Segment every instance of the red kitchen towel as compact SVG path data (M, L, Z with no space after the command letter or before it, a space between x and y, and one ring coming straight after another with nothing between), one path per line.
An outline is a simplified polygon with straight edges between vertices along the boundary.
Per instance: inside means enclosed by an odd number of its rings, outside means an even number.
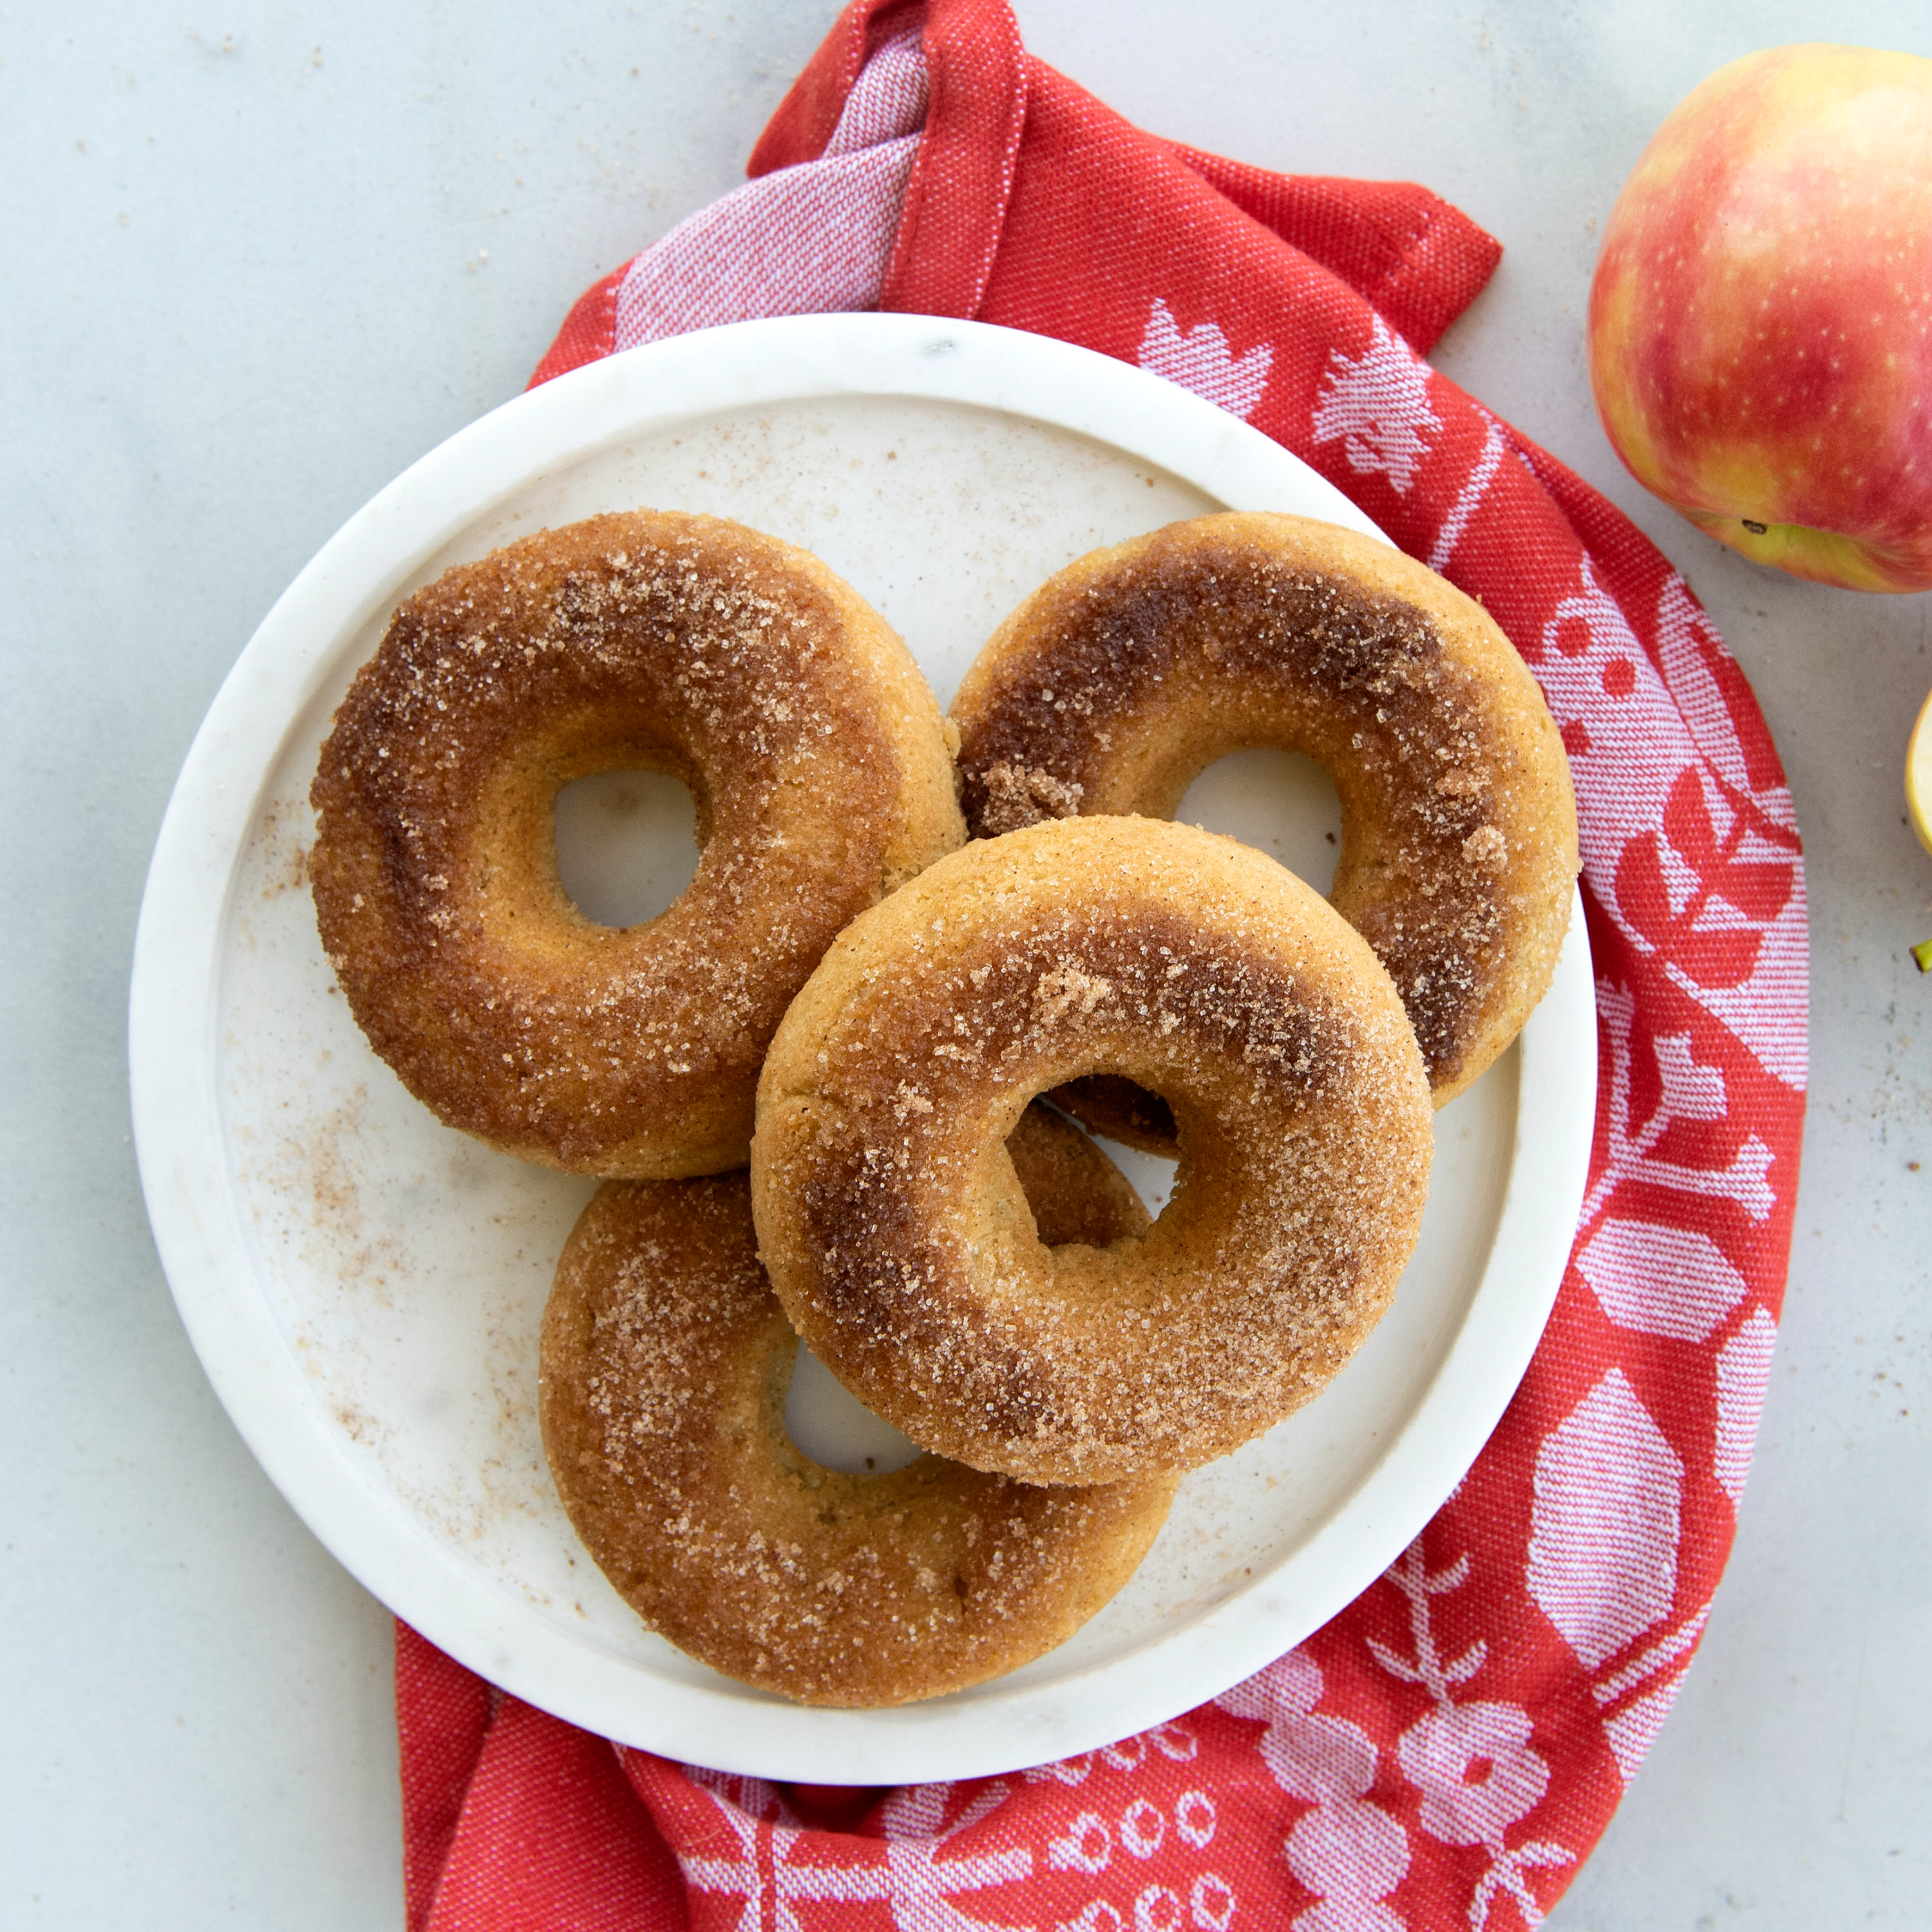
M403 1628L398 1672L411 1932L638 1928L1225 1932L1236 1924L1334 1932L1537 1924L1598 1838L1667 1711L1727 1556L1766 1380L1789 1251L1805 1075L1807 939L1799 838L1776 752L1745 681L1679 576L1609 502L1419 359L1492 272L1497 244L1420 188L1272 175L1147 136L1024 53L1005 0L856 0L780 108L752 158L752 182L694 217L582 298L537 374L539 380L636 341L750 316L876 306L980 320L1058 336L1154 370L1251 422L1339 485L1402 545L1485 602L1534 670L1561 726L1577 782L1602 1068L1588 1197L1553 1318L1522 1387L1475 1466L1412 1548L1350 1609L1275 1664L1200 1710L1102 1750L1008 1777L876 1792L770 1785L620 1750L496 1692Z

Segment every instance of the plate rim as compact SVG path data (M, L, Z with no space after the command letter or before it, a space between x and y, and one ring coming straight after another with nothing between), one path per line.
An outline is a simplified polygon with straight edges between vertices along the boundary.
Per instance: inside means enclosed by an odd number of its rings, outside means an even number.
M1478 1454L1528 1367L1569 1260L1594 1126L1597 1047L1594 984L1579 893L1555 982L1520 1037L1514 1154L1489 1256L1460 1332L1405 1423L1330 1517L1288 1559L1177 1631L1048 1684L872 1711L819 1710L618 1666L638 1695L613 1699L609 1652L578 1640L422 1528L337 1430L313 1426L321 1409L256 1280L229 1166L217 1068L226 935L248 836L285 742L353 634L443 544L548 472L634 436L757 404L870 395L962 404L1032 419L1120 450L1237 508L1306 508L1311 491L1335 523L1388 541L1334 485L1250 425L1165 379L1070 344L984 324L894 314L762 320L667 339L592 363L509 400L427 452L341 526L274 602L225 679L191 744L160 827L137 923L128 1016L133 1134L150 1222L177 1309L219 1400L273 1484L334 1556L382 1603L461 1662L532 1703L602 1735L730 1773L870 1786L998 1774L1095 1748L1181 1714L1272 1660L1342 1609L1398 1556L1442 1502Z

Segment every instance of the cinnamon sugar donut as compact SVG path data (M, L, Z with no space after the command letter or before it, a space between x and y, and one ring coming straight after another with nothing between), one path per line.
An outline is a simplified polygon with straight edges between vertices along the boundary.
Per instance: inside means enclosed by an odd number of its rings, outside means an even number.
M770 1034L827 944L850 918L962 838L944 727L929 690L901 641L853 590L807 552L718 518L644 511L598 517L533 536L446 573L404 602L337 713L310 794L320 822L310 866L320 934L354 1015L376 1052L443 1120L524 1160L598 1175L661 1176L722 1170L747 1159L757 1074ZM691 886L660 916L622 930L593 924L568 899L556 874L554 801L567 783L604 770L643 767L672 773L694 794L703 851Z
M880 1706L938 1696L1013 1669L1069 1636L1124 1584L1160 1531L1174 1487L1167 1476L1083 1490L1032 1486L926 1456L886 1474L842 1474L806 1458L787 1435L783 1418L796 1340L758 1262L746 1176L606 1185L591 1202L566 1244L544 1322L541 1415L549 1462L571 1520L602 1569L647 1624L718 1671L811 1705ZM1010 1148L1046 1240L1105 1241L1147 1226L1146 1213L1119 1172L1065 1120L1035 1107L1023 1118Z
M1342 806L1341 849L1330 903L1368 940L1401 992L1439 1106L1461 1092L1508 1047L1548 986L1569 919L1579 855L1574 795L1562 742L1533 676L1483 609L1427 568L1376 541L1334 526L1286 515L1232 512L1177 524L1079 559L1036 591L1000 626L969 671L953 705L970 831L982 838L1070 814L1171 816L1196 776L1227 752L1264 746L1309 754L1329 773ZM1154 1112L1124 1130L1142 1143L1160 1140L1160 1119Z
M1072 818L968 845L859 918L830 949L775 1035L760 1084L752 1186L762 1256L786 1312L818 1356L868 1405L936 1454L1035 1482L1101 1483L1204 1462L1262 1432L1322 1387L1386 1307L1419 1229L1432 1151L1432 1117L1420 1054L1394 986L1362 938L1290 872L1234 841L1145 818ZM1173 1198L1150 1230L1112 1244L1047 1249L1036 1237L1002 1143L1032 1095L1094 1072L1124 1077L1160 1095L1178 1124L1180 1157Z

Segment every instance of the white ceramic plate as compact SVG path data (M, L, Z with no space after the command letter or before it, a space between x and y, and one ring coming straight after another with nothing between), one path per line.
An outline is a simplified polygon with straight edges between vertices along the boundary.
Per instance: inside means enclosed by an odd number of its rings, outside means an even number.
M721 1678L640 1628L577 1544L548 1479L536 1424L536 1333L556 1254L592 1184L503 1158L436 1123L373 1055L346 1013L318 943L302 862L314 831L305 795L328 718L398 600L446 568L544 525L639 504L722 513L813 549L904 635L944 704L993 623L1054 569L1099 544L1220 507L1291 510L1376 532L1336 491L1263 436L1186 391L1114 361L1032 335L917 317L859 315L754 322L653 345L588 367L508 404L430 453L350 521L292 584L243 652L196 738L163 826L142 910L130 1011L134 1118L152 1222L182 1315L220 1399L271 1478L322 1541L376 1595L449 1653L524 1699L604 1735L720 1769L824 1783L881 1784L988 1774L1096 1747L1192 1708L1297 1643L1364 1588L1424 1525L1493 1429L1534 1349L1565 1264L1583 1184L1597 1084L1592 982L1580 914L1551 992L1511 1052L1438 1120L1434 1183L1420 1244L1389 1317L1327 1392L1262 1440L1186 1479L1167 1528L1130 1586L1066 1646L1001 1680L938 1702L875 1713L803 1710ZM1323 884L1333 858L1320 804L1284 806L1284 761L1250 753L1204 774L1183 812L1276 851Z

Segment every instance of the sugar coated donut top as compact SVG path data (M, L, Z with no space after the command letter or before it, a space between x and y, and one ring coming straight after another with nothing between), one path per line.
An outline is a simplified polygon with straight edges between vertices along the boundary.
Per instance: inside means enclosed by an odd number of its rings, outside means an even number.
M772 1029L828 944L850 919L962 837L944 726L929 690L898 638L852 590L808 552L717 518L645 512L602 516L531 537L444 574L404 602L338 712L310 794L320 820L310 868L321 936L355 1015L376 1050L443 1120L524 1159L602 1175L717 1172L747 1158L757 1070ZM626 766L668 771L694 794L703 851L691 887L659 917L622 930L594 925L569 902L556 875L554 804L559 790L578 777Z
M600 1190L576 1226L560 1262L542 1333L542 1418L549 1462L574 1526L614 1586L650 1626L722 1672L808 1704L891 1705L958 1690L1016 1667L1064 1640L1119 1589L1160 1531L1174 1488L1168 1476L1088 1489L1034 1486L926 1456L890 1472L844 1472L814 1462L793 1444L783 1420L796 1340L758 1264L745 1175L682 1181L612 1184ZM1014 1132L1012 1155L1048 1234L1102 1240L1146 1226L1146 1214L1123 1178L1076 1129L1035 1107Z
M809 1346L860 1398L928 1448L1032 1481L1092 1482L1205 1462L1271 1426L1327 1382L1385 1308L1419 1229L1433 1144L1429 1093L1416 1043L1390 980L1360 936L1284 868L1231 840L1145 818L1070 818L966 846L857 920L829 952L776 1035L761 1082L752 1184L761 1250L776 1291ZM1042 1244L1002 1144L1030 1096L1092 1072L1121 1076L1162 1096L1179 1126L1180 1156L1173 1197L1152 1229L1106 1246Z
M1332 525L1276 514L1229 513L1177 524L1078 560L1008 617L970 669L953 705L969 828L981 838L1072 814L1172 815L1191 780L1216 758L1244 747L1272 746L1310 755L1330 774L1341 802L1343 831L1330 902L1368 940L1402 993L1439 1106L1463 1090L1507 1047L1548 986L1569 918L1579 857L1574 795L1561 741L1532 676L1487 614L1435 573L1378 542Z

